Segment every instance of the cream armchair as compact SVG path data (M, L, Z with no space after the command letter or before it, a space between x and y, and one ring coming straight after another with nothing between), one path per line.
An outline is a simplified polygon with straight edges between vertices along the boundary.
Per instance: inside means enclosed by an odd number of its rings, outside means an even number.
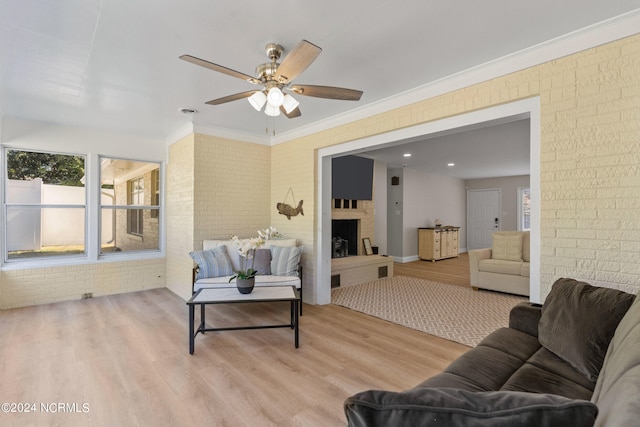
M500 231L493 234L493 247L469 251L470 277L470 283L473 289L484 289L529 296L530 290L530 236L529 232L507 231Z

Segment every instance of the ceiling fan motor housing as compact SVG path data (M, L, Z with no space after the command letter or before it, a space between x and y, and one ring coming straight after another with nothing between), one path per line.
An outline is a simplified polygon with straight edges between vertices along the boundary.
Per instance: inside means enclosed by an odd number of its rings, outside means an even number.
M257 78L258 78L264 82L268 80L272 79L276 72L278 67L280 64L276 62L272 62L266 63L261 64L256 67L256 74Z
M284 48L282 46L275 43L268 43L265 48L266 54L269 59L274 62L278 60L281 56L283 52Z

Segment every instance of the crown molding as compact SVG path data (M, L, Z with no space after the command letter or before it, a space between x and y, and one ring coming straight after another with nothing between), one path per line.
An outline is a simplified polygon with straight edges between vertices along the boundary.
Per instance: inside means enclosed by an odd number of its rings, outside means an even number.
M206 135L219 137L258 144L265 145L271 145L271 140L267 136L263 137L248 133L228 129L224 128L207 125L194 124L193 122L189 122L178 129L168 136L165 140L167 147L189 135L197 133Z
M194 133L194 126L192 122L189 122L182 126L165 138L165 140L167 147L172 144L180 140L189 135Z
M488 62L418 87L335 116L271 137L271 146L286 142L399 108L434 97L544 63L572 54L637 34L640 27L640 8L631 12L606 20L517 52Z
M262 145L272 145L270 137L264 136L265 137L254 134L208 125L201 125L195 124L193 133L197 133L230 139Z
M167 146L192 133L199 133L264 145L276 145L390 111L466 87L551 61L556 59L637 34L640 27L640 8L627 13L583 28L528 48L485 63L369 104L354 109L275 136L262 136L214 126L189 123L177 130L166 138Z

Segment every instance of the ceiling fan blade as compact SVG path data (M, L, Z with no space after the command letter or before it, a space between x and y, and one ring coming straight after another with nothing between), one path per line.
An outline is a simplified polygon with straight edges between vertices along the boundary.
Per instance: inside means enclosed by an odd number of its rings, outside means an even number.
M289 88L291 91L299 95L341 100L359 101L363 93L362 91L358 90L337 87L310 85L296 85Z
M282 105L280 108L281 113L285 115L287 117L291 119L292 118L300 117L301 116L301 112L299 108L300 107L297 107L289 113L288 114Z
M252 95L257 92L259 91L256 90L252 90L254 91L249 91L235 94L223 97L206 102L205 104L212 105L218 105L229 102L250 97Z
M189 55L181 55L179 58L183 60L227 75L247 81L253 84L261 84L260 80L257 79L251 76L211 62Z
M278 67L276 74L276 78L280 83L284 83L292 81L305 70L309 67L314 60L318 57L322 50L321 48L303 39L293 50L289 52L282 62Z

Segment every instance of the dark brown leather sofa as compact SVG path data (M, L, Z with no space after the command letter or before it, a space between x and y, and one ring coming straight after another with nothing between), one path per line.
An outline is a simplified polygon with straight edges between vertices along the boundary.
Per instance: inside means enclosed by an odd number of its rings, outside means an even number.
M639 425L640 414L640 302L634 303L635 295L608 288L597 287L571 279L559 279L554 285L543 306L521 303L512 309L508 328L496 330L475 347L457 359L443 372L422 382L411 390L399 392L376 390L364 391L348 398L344 405L349 426L538 426L622 426Z

